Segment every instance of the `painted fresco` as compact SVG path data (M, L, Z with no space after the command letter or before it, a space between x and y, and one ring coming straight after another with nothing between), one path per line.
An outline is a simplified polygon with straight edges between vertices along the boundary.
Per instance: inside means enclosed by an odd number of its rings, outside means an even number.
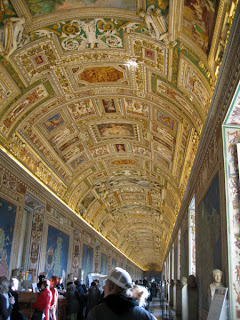
M93 158L97 158L97 157L110 154L110 151L108 146L106 145L104 146L103 146L93 149L90 150L91 154Z
M52 1L46 0L39 1L31 0L27 0L28 5L30 9L31 14L36 17L42 15L49 14L55 11L60 11L64 10L81 8L86 7L107 7L127 9L131 10L135 10L135 0L81 0L83 1L77 0L71 0L73 1L65 0L50 0Z
M74 137L72 138L64 143L64 144L59 147L59 150L62 152L73 144L79 141L79 138L78 137ZM83 151L83 148L82 149Z
M91 203L95 200L95 197L92 192L89 192L84 198L82 201L82 205L87 209Z
M189 0L185 0L184 3L183 32L187 35L196 43L201 47L204 52L208 53L210 48L211 40L215 22L217 7L219 1L212 0L208 1Z
M47 272L47 278L50 279L50 277L54 275L54 276L66 278L67 268L68 256L69 240L69 236L57 229L51 226L49 226L48 230L47 247L45 267L45 272Z
M105 275L107 275L108 272L107 271L108 258L106 254L102 253L101 254L101 273Z
M84 277L85 283L87 286L91 284L88 284L88 274L92 272L93 266L93 251L94 251L92 247L90 247L85 244L83 244L83 248L82 265L82 270Z
M183 234L181 240L181 277L188 277L188 229L186 229Z
M132 99L124 99L125 108L127 113L129 113L141 116L148 118L149 114L149 106L147 104L141 103Z
M123 72L120 71L113 67L97 67L93 68L87 68L82 72L78 75L78 79L90 83L95 83L112 82L116 82L121 79L123 78Z
M104 109L106 113L116 113L116 109L115 104L113 99L104 99L102 100L104 108Z
M82 101L76 102L72 104L69 105L68 108L74 120L77 120L85 116L89 116L90 115L95 114L95 111L91 100L84 100Z
M77 158L71 162L71 167L72 165L73 169L75 169L84 162L86 161L86 157L83 155L81 155L81 156Z
M133 125L129 124L110 123L109 123L105 124L101 124L97 125L99 132L102 138L103 137L118 136L128 136L132 137L134 134L134 132Z
M26 111L27 110L37 104L44 100L48 96L48 92L43 84L41 84L35 88L19 99L19 101L15 104L13 108L8 108L8 112L5 116L0 124L0 132L2 132L5 136L9 132L11 128L17 119L20 119Z
M208 291L209 285L212 281L212 273L213 269L218 269L222 270L221 240L221 232L220 209L219 186L219 179L217 175L213 181L204 198L200 204L197 211L197 221L196 225L198 226L197 233L197 256L198 254L197 261L202 261L201 268L198 272L199 274L200 283L202 299L202 304L204 309L208 310Z
M144 187L150 189L150 185L149 181L142 180L134 178L130 178L118 179L114 178L109 180L109 185L112 187L120 187L132 185L136 186L136 185L140 187Z
M47 127L48 131L51 131L56 128L64 122L60 114L57 114L47 120L45 123L46 129Z
M117 152L126 152L125 145L123 144L117 144L115 145L116 147Z
M78 144L73 147L75 148L68 148L62 157L62 158L64 162L68 162L69 160L73 160L78 154L77 160L79 157L79 152L80 154L83 150L83 146L84 145ZM74 159L73 163L75 161ZM75 165L75 163L72 164ZM79 162L78 160L77 162Z
M9 268L11 251L13 235L16 213L16 207L15 207L8 203L0 199L0 276L4 276L8 277L8 272Z
M159 111L158 111L157 115L158 121L159 121L163 124L170 128L172 131L173 129L174 121L168 116Z
M35 275L35 277L38 270L39 263L39 259L41 247L42 237L43 226L45 213L45 206L44 206L39 202L28 194L27 194L25 198L25 205L32 209L33 213L32 229L31 234L30 249L30 253L28 269L30 270L34 270Z

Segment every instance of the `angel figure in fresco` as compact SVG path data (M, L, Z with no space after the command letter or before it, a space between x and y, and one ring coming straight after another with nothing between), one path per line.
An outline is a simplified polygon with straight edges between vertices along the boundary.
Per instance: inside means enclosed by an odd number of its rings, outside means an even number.
M16 50L22 39L23 31L24 27L23 26L25 22L25 18L23 17L8 17L3 21L4 25L4 42L3 40L4 54L7 59L15 50Z

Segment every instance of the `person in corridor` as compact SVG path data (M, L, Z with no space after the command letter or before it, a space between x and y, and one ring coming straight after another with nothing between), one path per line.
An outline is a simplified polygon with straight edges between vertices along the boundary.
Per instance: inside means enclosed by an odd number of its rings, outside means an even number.
M103 302L96 306L89 312L87 316L87 320L121 320L119 319L128 320L154 320L154 317L147 311L144 308L140 307L138 302L133 298L130 290L128 289L132 288L132 281L131 277L127 271L121 268L117 267L111 273L107 278L104 288L104 297Z

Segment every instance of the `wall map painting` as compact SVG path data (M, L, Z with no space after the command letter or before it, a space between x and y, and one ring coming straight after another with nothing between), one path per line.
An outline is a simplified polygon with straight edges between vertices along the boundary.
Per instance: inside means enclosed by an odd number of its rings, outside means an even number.
M93 248L88 246L85 244L83 244L83 248L82 265L82 270L83 274L84 282L87 286L91 286L90 285L88 282L88 274L92 272L93 264Z
M13 206L3 200L0 199L0 276L4 276L8 277L8 272L9 268L11 251L13 235L15 221L16 213L16 207Z
M64 279L66 278L67 268L68 256L69 240L69 236L59 230L54 228L51 226L49 226L48 230L47 247L45 267L45 272L47 272L47 278L50 279L50 277L54 275L58 277L63 277Z

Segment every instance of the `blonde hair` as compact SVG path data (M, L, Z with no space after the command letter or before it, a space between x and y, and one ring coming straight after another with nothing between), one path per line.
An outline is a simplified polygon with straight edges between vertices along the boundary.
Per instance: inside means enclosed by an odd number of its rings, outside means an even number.
M146 301L150 294L147 288L143 286L134 284L130 290L132 293L132 297L138 301L140 306L145 306L147 302L148 301Z

